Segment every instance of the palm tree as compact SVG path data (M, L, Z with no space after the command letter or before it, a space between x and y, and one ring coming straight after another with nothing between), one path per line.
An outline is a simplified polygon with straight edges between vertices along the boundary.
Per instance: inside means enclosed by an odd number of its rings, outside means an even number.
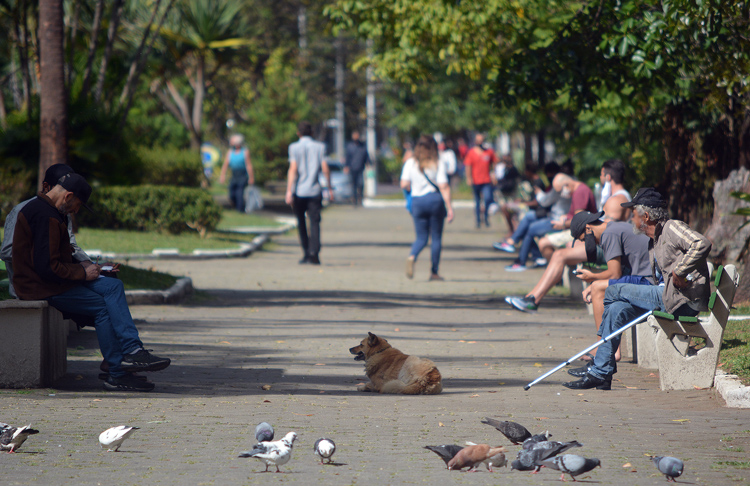
M41 87L40 92L40 152L38 186L40 188L46 169L54 164L67 162L67 99L65 87L63 39L63 15L62 2L55 0L39 0L39 32Z
M166 71L152 83L151 89L161 101L167 110L178 119L189 132L192 148L199 148L202 141L202 126L203 106L207 84L212 76L225 60L221 53L227 49L232 49L251 44L250 40L243 37L247 31L238 14L243 4L235 0L184 0L177 10L178 18L161 30L165 46L163 55L173 58L164 65L174 64L187 79L188 83L181 86L171 73Z

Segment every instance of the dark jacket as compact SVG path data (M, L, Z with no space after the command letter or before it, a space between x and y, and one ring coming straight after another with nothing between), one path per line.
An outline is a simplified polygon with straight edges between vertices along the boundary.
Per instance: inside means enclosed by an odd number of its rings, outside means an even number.
M13 237L12 254L12 262L14 271L13 282L16 293L23 300L39 300L63 293L85 281L86 275L84 267L73 260L74 250L70 242L66 219L57 209L45 194L39 193L37 198L29 202L19 213Z
M346 145L345 156L345 166L349 168L351 171L358 172L364 170L365 165L370 162L369 155L365 144L361 141L352 140Z

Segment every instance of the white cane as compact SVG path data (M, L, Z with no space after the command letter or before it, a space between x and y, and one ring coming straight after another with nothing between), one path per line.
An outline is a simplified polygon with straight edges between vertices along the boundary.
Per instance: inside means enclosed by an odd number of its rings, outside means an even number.
M654 311L650 311L635 319L616 331L605 337L604 337L594 344L575 355L565 362L561 364L524 386L524 390L528 390L532 386L561 369L580 357L604 343L611 340L614 337L622 333L626 330L638 324L648 318Z

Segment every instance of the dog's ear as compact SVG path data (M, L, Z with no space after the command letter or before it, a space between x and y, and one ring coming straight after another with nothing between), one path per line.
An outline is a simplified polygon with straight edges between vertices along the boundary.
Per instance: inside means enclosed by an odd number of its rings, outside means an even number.
M377 336L370 332L368 332L369 337L368 340L368 345L372 347L373 346L377 345L379 340Z

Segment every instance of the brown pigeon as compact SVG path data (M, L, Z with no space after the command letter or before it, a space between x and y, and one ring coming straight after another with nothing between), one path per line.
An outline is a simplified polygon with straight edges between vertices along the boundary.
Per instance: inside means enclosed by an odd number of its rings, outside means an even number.
M448 463L448 470L459 470L468 467L470 472L476 471L477 467L484 462L500 453L506 452L505 448L501 446L497 447L492 447L486 444L479 444L477 445L471 445L466 447L457 453Z

